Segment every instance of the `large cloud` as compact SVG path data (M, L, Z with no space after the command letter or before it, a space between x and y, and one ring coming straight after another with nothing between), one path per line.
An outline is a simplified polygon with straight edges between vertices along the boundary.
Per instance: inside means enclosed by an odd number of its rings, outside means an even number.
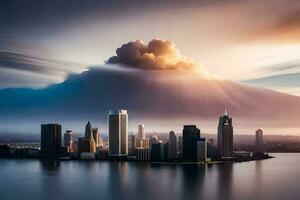
M157 69L199 69L201 68L199 64L193 60L181 54L179 50L175 46L171 41L165 41L157 39L153 39L147 44L140 40L133 41L122 45L121 47L116 50L116 56L113 56L108 59L107 63L112 64L123 64L128 67L142 69L150 70Z

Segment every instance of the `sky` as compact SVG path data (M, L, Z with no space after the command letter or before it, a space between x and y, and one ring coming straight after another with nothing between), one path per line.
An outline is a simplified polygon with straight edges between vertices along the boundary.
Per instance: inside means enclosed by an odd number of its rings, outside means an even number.
M52 83L62 82L71 73L79 73L85 70L90 66L103 64L108 58L115 54L115 49L124 43L137 40L149 41L156 38L173 42L183 54L200 62L211 75L223 79L233 80L270 88L292 94L300 95L300 91L298 79L299 75L299 61L300 49L299 42L300 2L293 0L254 0L236 1L232 0L224 1L215 0L211 1L204 0L200 1L189 0L184 2L180 1L101 1L88 0L83 2L76 0L58 1L39 1L35 0L23 1L5 1L0 2L0 62L1 78L0 87L44 87Z
M97 68L102 69L108 64L121 64L125 66L129 66L129 70L140 68L147 70L170 69L177 69L182 68L190 70L196 69L198 75L213 79L228 80L248 85L270 89L288 94L300 96L300 2L296 0L246 0L242 1L232 0L189 0L185 1L175 0L158 1L114 0L109 1L103 0L46 0L42 1L34 0L21 1L13 0L1 0L0 8L0 89L13 88L42 88L66 81L69 77L83 73L91 69Z

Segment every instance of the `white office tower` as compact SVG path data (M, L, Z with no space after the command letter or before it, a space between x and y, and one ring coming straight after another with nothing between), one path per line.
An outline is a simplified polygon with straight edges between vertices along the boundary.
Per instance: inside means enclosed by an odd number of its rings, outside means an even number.
M120 111L111 112L110 110L109 117L109 156L117 156L115 157L122 156L127 156L128 154L128 119L127 110L118 110Z

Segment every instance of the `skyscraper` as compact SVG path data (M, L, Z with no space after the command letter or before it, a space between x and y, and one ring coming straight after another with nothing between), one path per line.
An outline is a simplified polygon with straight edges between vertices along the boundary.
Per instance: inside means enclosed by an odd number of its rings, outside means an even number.
M145 132L144 124L139 124L138 127L138 139L142 140L146 139Z
M88 121L87 125L86 123L85 132L85 138L88 139L92 136L93 136L93 132L92 127L90 121Z
M102 141L100 137L100 135L98 129L99 128L92 128L93 138L95 142L96 147L102 146Z
M232 119L229 115L226 109L222 117L221 115L219 119L218 134L218 149L219 153L222 158L229 158L233 157L233 132Z
M259 129L257 130L256 131L256 150L254 151L258 152L262 152L264 151L264 147L262 146L264 146L263 141L263 130Z
M88 139L84 137L83 138L79 138L78 141L78 151L79 155L81 153L95 153L96 151L95 140L94 142L93 137L88 138Z
M110 112L109 115L109 156L127 156L128 154L128 119L127 110L118 110L120 111Z
M164 143L160 142L156 143L152 143L151 148L151 161L163 161L164 159Z
M181 159L182 156L183 146L183 140L182 136L178 136L178 151Z
M200 137L200 129L195 126L197 125L185 125L183 131L183 146L182 159L185 161L197 161L197 141L199 141Z
M177 137L174 131L171 131L169 134L169 160L175 160L177 159L178 151Z
M207 160L207 143L205 138L200 138L200 139L197 143L197 161L201 161L204 162Z
M147 146L147 142L148 142L145 135L145 128L143 124L139 124L138 127L138 132L136 140L137 146L142 148L146 148Z
M152 144L154 143L158 143L159 141L157 136L155 135L154 135L150 137L149 142L149 147L152 148Z
M91 124L89 120L87 124L86 123L85 132L85 139L87 140L81 140L82 145L86 147L87 148L83 148L84 150L83 152L95 153L96 151L96 143L94 138L93 129Z
M136 153L136 138L134 134L130 134L128 137L128 153L131 154L131 155Z
M64 145L67 149L67 152L73 152L73 135L71 130L67 130L65 134L64 135Z
M61 151L62 142L61 141L61 125L57 124L42 124L41 127L41 152L43 156L51 157L55 157L60 155Z

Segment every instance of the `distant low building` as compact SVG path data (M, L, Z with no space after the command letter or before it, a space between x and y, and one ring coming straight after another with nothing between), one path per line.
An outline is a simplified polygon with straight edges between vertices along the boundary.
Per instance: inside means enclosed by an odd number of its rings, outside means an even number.
M96 154L94 153L93 153L84 152L80 153L80 159L85 160L95 160L96 156Z
M103 160L107 160L109 156L108 155L108 149L98 148L97 147L96 155L96 159Z
M2 145L0 145L0 157L8 157L10 154L10 146L6 144Z

